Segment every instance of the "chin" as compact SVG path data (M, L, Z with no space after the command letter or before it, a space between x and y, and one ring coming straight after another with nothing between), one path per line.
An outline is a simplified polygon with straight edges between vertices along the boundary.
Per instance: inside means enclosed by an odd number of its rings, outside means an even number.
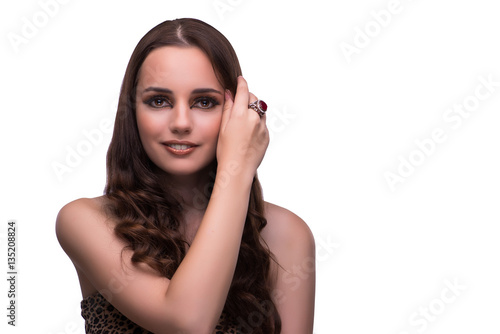
M168 166L162 165L155 165L165 173L172 176L186 177L187 176L193 176L201 173L208 174L215 168L216 164L215 158L213 161L207 163L195 164L191 163L187 164L169 164Z

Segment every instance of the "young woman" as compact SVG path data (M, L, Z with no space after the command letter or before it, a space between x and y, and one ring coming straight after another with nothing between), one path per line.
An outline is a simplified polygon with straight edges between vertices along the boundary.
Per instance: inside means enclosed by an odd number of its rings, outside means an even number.
M57 216L56 231L60 244L75 265L83 294L82 311L87 333L312 333L315 289L314 240L308 227L301 219L286 209L264 202L256 171L262 160L269 142L264 103L249 92L235 53L227 39L210 25L195 19L179 19L161 23L143 37L132 54L123 81L113 135L107 156L107 183L103 197L77 199L63 207Z

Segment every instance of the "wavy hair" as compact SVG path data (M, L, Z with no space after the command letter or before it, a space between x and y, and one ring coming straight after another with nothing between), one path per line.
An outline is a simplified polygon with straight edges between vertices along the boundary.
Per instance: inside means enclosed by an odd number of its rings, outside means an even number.
M121 89L113 135L107 154L107 181L104 193L109 200L108 211L117 222L114 230L117 236L127 243L127 247L133 251L132 263L145 263L167 278L171 278L185 256L188 245L179 229L182 224L182 216L183 208L172 189L159 185L159 169L148 157L140 141L136 118L136 89L140 68L149 53L158 47L167 46L196 47L203 51L211 62L215 73L221 85L235 96L237 84L237 77L242 74L237 56L228 40L213 27L199 20L193 19L178 19L161 23L148 32L140 41L133 52L127 67ZM256 175L253 181L243 235L235 271L224 308L227 315L240 325L240 330L255 333L281 333L281 320L276 307L271 298L271 285L270 264L274 259L269 249L261 237L261 231L267 224L264 214L264 205L261 186ZM215 156L213 167L210 173L212 181L215 181L216 166ZM205 195L210 196L211 186Z

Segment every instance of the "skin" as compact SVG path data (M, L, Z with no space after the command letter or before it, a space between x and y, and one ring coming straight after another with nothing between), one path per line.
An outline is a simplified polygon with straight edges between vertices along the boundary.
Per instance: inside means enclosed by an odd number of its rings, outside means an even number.
M56 232L61 245L76 266L83 298L99 291L122 313L137 324L155 333L212 333L222 311L235 268L245 219L252 180L268 146L269 138L265 117L248 108L248 104L257 98L249 92L246 80L239 76L235 99L220 86L208 58L197 48L190 47L184 48L170 46L158 48L148 55L141 69L137 90L137 120L142 144L151 160L163 171L163 180L170 182L179 193L185 208L184 233L192 245L171 280L160 276L146 264L132 265L130 251L121 252L126 245L114 235L113 229L115 222L105 214L102 208L106 201L105 197L79 199L64 206L57 217ZM313 327L315 282L314 261L315 249L313 236L304 221L288 210L266 202L265 213L268 223L261 234L280 265L272 262L271 272L276 279L272 287L272 296L282 319L282 333L312 333ZM209 182L206 172L216 156L218 162L217 175L211 197L203 207L194 202L195 194ZM188 155L176 156L167 151L162 143L171 140L184 140L200 145ZM199 94L196 90L209 88L210 92Z

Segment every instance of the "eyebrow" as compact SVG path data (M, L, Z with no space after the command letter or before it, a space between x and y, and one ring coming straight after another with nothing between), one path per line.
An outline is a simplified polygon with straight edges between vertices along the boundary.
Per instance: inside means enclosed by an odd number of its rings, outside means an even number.
M196 89L191 92L192 94L209 93L216 93L222 95L224 95L219 91L218 90L211 88L199 88L197 89ZM145 93L150 91L154 91L169 94L173 94L172 90L164 88L156 87L148 87L142 92Z

